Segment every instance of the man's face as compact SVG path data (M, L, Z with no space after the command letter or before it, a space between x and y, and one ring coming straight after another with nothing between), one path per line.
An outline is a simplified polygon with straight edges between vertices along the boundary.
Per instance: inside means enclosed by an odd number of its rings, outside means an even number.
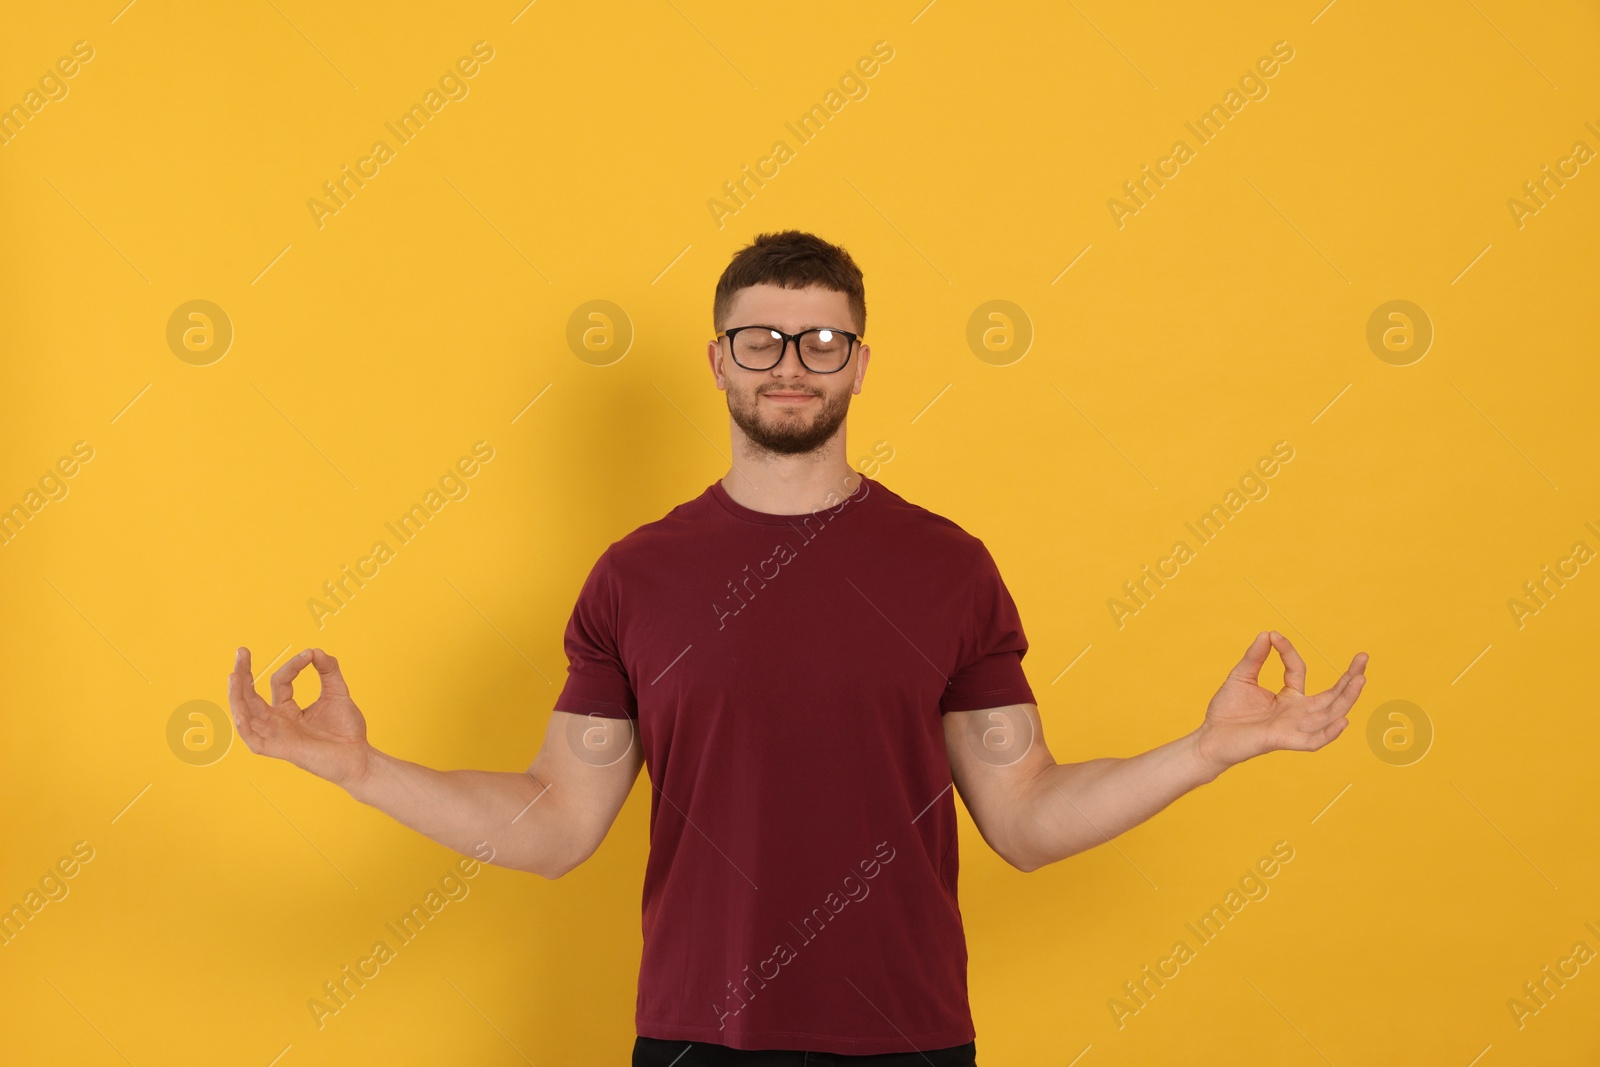
M800 363L795 345L789 343L779 364L765 371L750 371L735 364L726 337L709 344L708 354L718 388L727 391L729 411L736 425L758 450L787 456L815 451L840 433L853 394L859 393L869 357L868 345L858 343L843 370L825 374L812 373ZM763 283L737 291L725 328L753 325L768 326L792 335L813 327L829 327L858 332L844 293L819 287L791 289Z

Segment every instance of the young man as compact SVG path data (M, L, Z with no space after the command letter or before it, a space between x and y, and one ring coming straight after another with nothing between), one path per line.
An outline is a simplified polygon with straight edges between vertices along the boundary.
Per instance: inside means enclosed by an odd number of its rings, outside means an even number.
M273 675L271 706L255 694L247 649L240 649L228 684L236 725L251 751L292 761L453 850L504 866L558 878L593 854L645 765L652 791L634 1065L976 1065L975 1036L966 993L966 951L957 895L955 786L987 844L1014 866L1028 872L1117 836L1234 764L1275 749L1317 750L1339 735L1364 682L1364 652L1328 691L1306 696L1304 661L1279 632L1258 633L1189 734L1141 755L1058 765L1049 753L1022 660L1028 646L1013 600L982 541L848 466L845 418L869 363L862 275L846 251L805 232L762 235L734 256L716 288L708 362L717 387L727 393L734 457L730 471L690 501L607 546L587 578L564 633L569 674L529 772L436 771L375 750L334 658L315 648L298 653ZM292 698L292 681L309 663L319 672L321 696L302 711ZM1272 648L1284 663L1285 687L1274 694L1256 681Z

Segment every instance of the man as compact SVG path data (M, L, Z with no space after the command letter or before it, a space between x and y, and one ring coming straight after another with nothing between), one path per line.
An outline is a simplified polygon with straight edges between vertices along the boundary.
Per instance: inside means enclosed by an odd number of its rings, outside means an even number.
M251 751L293 761L453 850L555 879L596 850L645 765L652 789L634 1065L976 1065L976 1041L966 993L966 951L957 898L956 788L987 844L1024 872L1108 841L1239 762L1276 749L1318 750L1340 734L1364 682L1364 652L1328 691L1306 696L1303 660L1279 632L1258 633L1189 734L1141 755L1058 765L1050 755L1021 661L1028 647L1015 605L983 543L953 522L908 502L847 463L845 417L868 367L862 275L847 253L808 233L764 234L734 256L716 288L708 365L730 408L733 467L696 497L608 546L589 574L565 629L568 676L529 772L436 771L375 750L334 658L315 648L298 653L273 675L271 706L254 692L247 648L239 650L229 692L237 728ZM303 711L292 699L292 681L309 663L319 672L321 696ZM1274 694L1256 683L1272 648L1284 662L1285 688Z

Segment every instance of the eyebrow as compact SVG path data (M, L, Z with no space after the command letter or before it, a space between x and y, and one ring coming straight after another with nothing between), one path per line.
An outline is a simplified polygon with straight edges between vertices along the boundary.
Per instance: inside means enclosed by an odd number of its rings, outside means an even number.
M787 332L776 326L763 323L750 323L745 325L724 328L723 333L730 329L764 328L781 332ZM829 325L813 325L802 328L801 332L813 329L822 329L845 333L853 333L855 331Z

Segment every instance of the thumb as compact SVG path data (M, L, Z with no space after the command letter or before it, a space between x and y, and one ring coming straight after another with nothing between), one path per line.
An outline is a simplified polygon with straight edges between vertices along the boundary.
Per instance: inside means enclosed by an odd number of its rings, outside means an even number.
M333 696L349 699L350 695L348 687L341 673L337 659L320 648L312 648L312 664L318 673L322 696Z
M1261 632L1254 639L1239 662L1229 673L1229 677L1259 684L1259 673L1269 654L1271 647L1270 632Z

